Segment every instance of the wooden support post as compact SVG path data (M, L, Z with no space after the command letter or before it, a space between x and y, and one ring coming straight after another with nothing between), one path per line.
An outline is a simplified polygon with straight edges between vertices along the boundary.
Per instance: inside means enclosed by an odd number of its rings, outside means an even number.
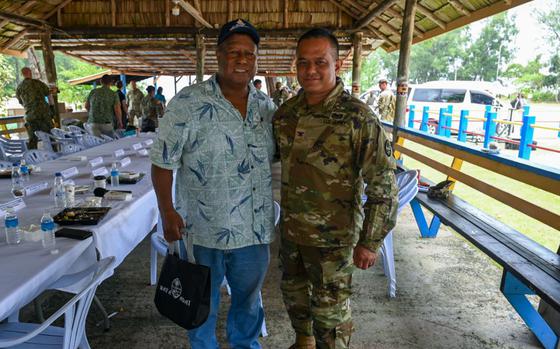
M127 90L126 87L127 83L126 74L122 73L120 75L120 79L123 84L123 89L122 91L126 97Z
M204 69L206 52L205 48L204 37L200 34L196 34L195 38L196 52L196 82L199 83L203 81L205 68Z
M265 77L267 88L268 94L271 98L273 92L275 91L275 79L276 78L267 76L268 77Z
M363 32L356 32L352 34L352 40L354 52L353 56L352 77L352 93L355 97L359 97L360 91L361 64L362 50L362 44Z
M56 86L57 82L57 77L54 54L52 49L51 36L51 31L41 34L41 40L44 63L47 81L50 86ZM54 105L54 118L56 127L60 127L60 117L58 107L58 100L57 95L55 92L52 96L52 102Z
M412 43L416 5L416 0L406 0L400 44L397 80L397 93L393 133L393 143L395 143L397 139L398 127L404 127L405 122L406 104L408 93L409 60Z

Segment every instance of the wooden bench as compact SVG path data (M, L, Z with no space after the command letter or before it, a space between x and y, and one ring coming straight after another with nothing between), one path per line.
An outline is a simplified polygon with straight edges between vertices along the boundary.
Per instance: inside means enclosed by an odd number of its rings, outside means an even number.
M435 238L442 223L450 227L503 267L503 272L500 290L546 349L560 348L557 324L547 322L528 300L527 295L537 295L556 312L560 313L560 255L544 247L513 228L499 221L452 194L445 200L428 198L427 193L419 192L410 205L423 238ZM448 175L448 179L462 182L556 229L560 227L560 216L544 207L540 207L525 199L491 185L460 171L463 161L467 161L492 171L528 184L556 195L560 195L560 170L535 166L527 161L492 155L482 153L477 149L466 144L448 140L411 129L399 129L397 142L395 146L396 155L404 154L413 158L438 171ZM404 139L410 140L448 154L454 157L450 166L444 164L404 146ZM434 215L428 224L422 206Z
M452 194L448 200L430 199L426 193L418 193L416 197L411 204L416 221L423 237L428 238L436 237L441 222L450 227L503 267L503 273L500 289L507 299L546 348L555 348L558 344L558 337L538 312L530 303L526 296L536 294L560 313L560 256L528 238L519 232L489 216ZM434 216L429 226L421 207L426 207Z

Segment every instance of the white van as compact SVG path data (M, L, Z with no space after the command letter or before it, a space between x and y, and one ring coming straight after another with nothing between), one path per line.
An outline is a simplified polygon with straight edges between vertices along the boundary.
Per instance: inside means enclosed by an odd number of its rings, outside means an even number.
M407 102L408 106L415 105L415 120L421 121L423 108L428 105L430 114L430 124L437 124L439 117L440 108L446 108L452 104L453 110L452 128L458 129L461 110L469 110L469 117L483 118L486 106L492 106L492 110L496 110L503 109L500 103L492 93L487 90L489 83L478 81L432 81L420 85L416 85L409 90L409 94ZM482 130L484 125L482 121L469 120L469 130ZM434 132L437 127L432 125L429 132ZM457 133L456 129L451 133Z

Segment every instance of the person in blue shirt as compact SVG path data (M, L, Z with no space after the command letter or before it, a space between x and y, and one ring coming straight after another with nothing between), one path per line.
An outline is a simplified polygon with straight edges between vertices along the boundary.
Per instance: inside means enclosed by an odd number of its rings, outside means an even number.
M180 240L182 228L192 235L194 243L194 255L198 263L211 267L211 306L209 318L201 327L187 332L193 349L218 348L215 331L220 300L220 287L225 276L231 288L231 304L227 320L227 339L231 348L261 348L258 339L264 319L264 313L260 299L260 292L269 262L269 244L273 240L274 224L274 206L272 194L272 180L270 164L274 158L275 148L272 131L272 117L276 109L274 103L262 92L255 89L251 82L256 73L257 49L260 38L255 28L247 21L240 19L224 24L220 31L216 53L218 72L206 81L184 88L170 101L160 122L158 135L151 150L152 178L164 229L164 237L169 242ZM175 203L172 202L173 171L176 171Z
M166 106L166 99L164 95L162 93L163 89L162 87L158 87L157 89L157 93L155 94L155 98L161 102L161 104L163 107L164 109Z

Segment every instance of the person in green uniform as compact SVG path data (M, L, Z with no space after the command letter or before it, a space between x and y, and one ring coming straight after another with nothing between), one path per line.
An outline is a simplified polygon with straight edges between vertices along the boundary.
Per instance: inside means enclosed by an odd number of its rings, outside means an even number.
M163 115L163 107L161 101L155 98L155 91L156 91L154 86L148 86L146 90L147 94L143 98L141 102L142 116L142 126L141 128L142 132L155 132L155 130L158 126L158 122L159 118Z
M274 115L274 131L281 162L281 196L282 218L280 222L281 241L280 258L282 273L281 286L284 302L296 335L295 344L289 348L348 348L353 327L349 303L352 274L355 268L367 269L375 263L378 249L386 236L396 224L398 193L394 172L396 167L391 144L379 122L368 106L344 90L343 83L337 76L342 63L339 59L337 38L327 30L318 28L307 32L298 41L296 53L297 78L304 91L283 104ZM368 199L362 204L363 193Z
M126 102L128 106L128 110L129 124L133 124L135 116L139 122L142 117L142 109L141 105L144 95L141 90L137 88L136 81L131 81L131 87L126 96Z
M18 85L16 92L16 96L20 104L22 104L26 111L25 118L26 122L25 126L27 130L29 140L28 145L28 149L37 149L38 139L34 131L43 131L49 133L54 126L51 115L51 113L47 99L50 93L49 87L44 83L39 80L32 78L32 72L30 68L24 67L21 72L25 79Z
M117 92L114 91L110 88L113 81L109 75L103 75L101 79L102 86L91 91L88 96L84 107L87 109L89 114L87 122L91 124L94 135L99 137L102 133L110 137L114 137L114 129L113 122L115 121L118 129L123 128L122 122L121 105Z

